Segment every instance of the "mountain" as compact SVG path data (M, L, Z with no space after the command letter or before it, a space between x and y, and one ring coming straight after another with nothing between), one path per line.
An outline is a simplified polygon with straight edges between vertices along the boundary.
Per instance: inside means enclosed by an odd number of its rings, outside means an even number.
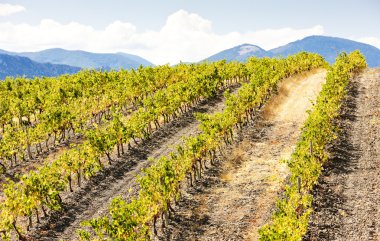
M243 62L248 58L252 56L261 57L266 57L268 53L263 49L255 45L247 44L243 44L230 49L225 50L221 52L211 56L204 60L207 61L212 61L210 62L226 59L224 60L231 61L243 61Z
M259 57L272 57L281 56L286 57L289 55L304 51L317 53L323 56L329 63L333 63L338 53L345 51L347 53L357 49L361 51L366 57L369 67L380 67L380 49L370 45L346 39L333 37L321 36L310 36L305 38L271 50L266 51L257 46L248 44L240 45L236 47L222 51L206 59L208 61L215 61L225 59L229 61L233 60L240 61L246 61L246 59L252 56ZM244 50L252 48L255 51L247 51L245 54Z
M37 76L55 76L65 74L77 73L80 69L79 67L74 67L66 65L61 65L46 63L39 63L31 60L31 59L24 57L11 55L0 53L0 80L5 79L6 76L12 76L14 77L19 76L23 76L31 78Z
M147 60L141 57L136 55L130 54L119 52L115 54L120 55L126 57L139 63L143 65L144 66L153 66L153 64Z
M366 58L369 67L373 67L380 66L380 49L370 45L346 39L334 37L318 36L311 36L268 51L274 56L286 56L300 52L300 51L313 52L317 53L323 56L329 63L334 63L338 53L343 52L349 53L350 52L359 49Z
M121 68L126 69L137 68L141 65L146 66L153 66L152 63L138 56L124 53L106 54L94 53L83 51L74 51L56 48L35 52L25 52L19 53L6 51L0 49L0 79L4 79L7 76L21 76L25 75L26 77L41 76L54 76L69 73L74 73L78 71L82 68L97 69L102 69L106 70L115 69L117 70Z
M27 57L37 62L45 63L62 64L84 68L93 68L97 69L101 68L106 70L123 68L126 69L137 68L141 65L145 66L149 66L154 65L146 60L138 56L130 54L122 53L110 54L112 53L93 53L84 51L76 50L75 51L62 49L58 48L54 48L37 52L33 52L15 53L17 55Z
M0 49L0 54L5 54L12 55L12 53L4 50Z

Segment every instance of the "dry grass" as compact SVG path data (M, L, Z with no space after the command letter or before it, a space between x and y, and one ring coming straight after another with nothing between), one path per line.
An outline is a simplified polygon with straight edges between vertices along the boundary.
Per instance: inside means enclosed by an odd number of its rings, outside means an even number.
M294 94L294 90L295 86L299 86L301 82L307 78L320 72L322 71L320 69L316 69L311 71L307 73L300 74L289 78L287 80L280 83L278 89L278 93L276 96L272 97L270 102L264 107L263 112L262 111L264 119L269 119L273 118L276 114L278 110L284 102L284 100L288 98L290 94Z
M234 170L240 167L243 162L247 159L247 153L252 147L251 143L249 141L245 140L240 143L239 143L237 147L232 150L229 154L231 154L227 157L227 161L225 163L224 170L227 170L221 174L221 179L224 181L231 181L232 177L232 173L231 170Z

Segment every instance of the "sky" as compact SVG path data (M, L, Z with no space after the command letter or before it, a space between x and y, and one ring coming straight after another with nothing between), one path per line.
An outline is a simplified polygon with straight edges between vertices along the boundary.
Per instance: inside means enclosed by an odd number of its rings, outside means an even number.
M225 49L246 43L257 45L268 50L311 35L320 35L341 37L370 44L380 48L380 1L376 0L254 0L176 0L64 0L0 0L0 49L17 52L34 51L57 47L72 50L82 50L103 53L124 52L138 55L156 64L175 64L180 61L187 62L199 61Z

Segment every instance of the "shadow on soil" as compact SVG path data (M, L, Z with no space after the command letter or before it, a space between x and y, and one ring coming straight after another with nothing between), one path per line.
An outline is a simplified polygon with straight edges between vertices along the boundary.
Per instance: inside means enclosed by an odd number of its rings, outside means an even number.
M85 211L91 208L91 200L106 191L112 183L125 178L125 174L132 170L139 162L145 161L152 152L161 146L164 141L180 130L188 126L195 121L194 112L205 113L219 102L222 101L223 95L221 91L217 96L210 100L203 100L198 106L194 107L188 112L162 127L154 132L151 137L138 145L130 148L125 154L121 156L118 160L114 159L112 165L107 167L93 177L79 189L75 190L72 194L69 194L67 200L64 202L62 210L52 213L48 218L42 218L42 224L29 233L29 236L38 240L50 240L60 238L60 234L68 227Z
M179 213L174 213L169 219L165 229L159 229L158 235L155 240L169 241L198 240L208 231L207 228L214 226L209 215L210 210L203 210L205 204L208 200L194 198L198 195L211 192L214 187L226 185L221 177L225 171L220 160L225 160L229 158L229 154L235 144L239 143L244 139L248 139L252 141L262 141L269 138L267 134L272 125L261 118L260 113L254 121L244 125L242 129L235 137L234 144L229 146L223 150L223 153L218 153L216 162L212 165L207 161L207 169L202 173L202 177L196 181L192 187L184 188L181 198L174 209L181 212ZM236 236L237 239L230 239L233 240L243 240L243 236ZM234 164L238 165L241 163L236 163ZM183 210L187 210L184 214ZM211 236L209 240L213 240Z
M340 226L339 212L346 201L342 194L342 190L334 190L334 183L330 180L330 176L345 174L352 172L356 165L356 161L360 155L358 152L358 148L353 145L350 140L350 135L351 123L356 120L357 99L358 93L358 87L356 82L351 82L348 91L347 97L342 106L341 118L335 122L340 130L338 139L329 147L329 151L331 154L330 161L326 164L317 184L314 188L313 193L313 207L314 213L312 213L309 223L309 230L303 239L304 241L325 240L330 240L334 238L329 235L335 232ZM332 215L338 219L328 223L318 222L316 219L315 213L323 214L326 210Z

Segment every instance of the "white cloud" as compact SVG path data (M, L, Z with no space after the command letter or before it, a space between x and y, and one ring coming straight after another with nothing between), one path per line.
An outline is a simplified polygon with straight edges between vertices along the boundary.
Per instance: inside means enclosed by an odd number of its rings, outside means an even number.
M121 51L136 54L146 58L156 64L170 63L174 64L180 61L198 61L227 48L244 43L255 44L266 49L273 48L310 35L319 35L324 33L323 27L318 25L307 29L296 29L288 28L263 30L247 32L232 32L224 34L217 34L213 32L211 22L194 13L189 13L184 10L179 10L168 17L164 26L158 31L139 32L134 24L117 21L110 24L105 28L99 30L87 25L74 22L63 24L51 19L42 20L38 25L5 23L0 23L0 48L12 51L33 51L56 47L71 49L78 49L99 52L117 52Z
M369 44L374 46L380 49L380 40L379 38L371 37L363 37L365 38L361 38L357 39L357 41Z
M16 13L21 12L26 10L25 7L21 6L22 5L18 5L4 4L0 3L0 16L8 16Z

